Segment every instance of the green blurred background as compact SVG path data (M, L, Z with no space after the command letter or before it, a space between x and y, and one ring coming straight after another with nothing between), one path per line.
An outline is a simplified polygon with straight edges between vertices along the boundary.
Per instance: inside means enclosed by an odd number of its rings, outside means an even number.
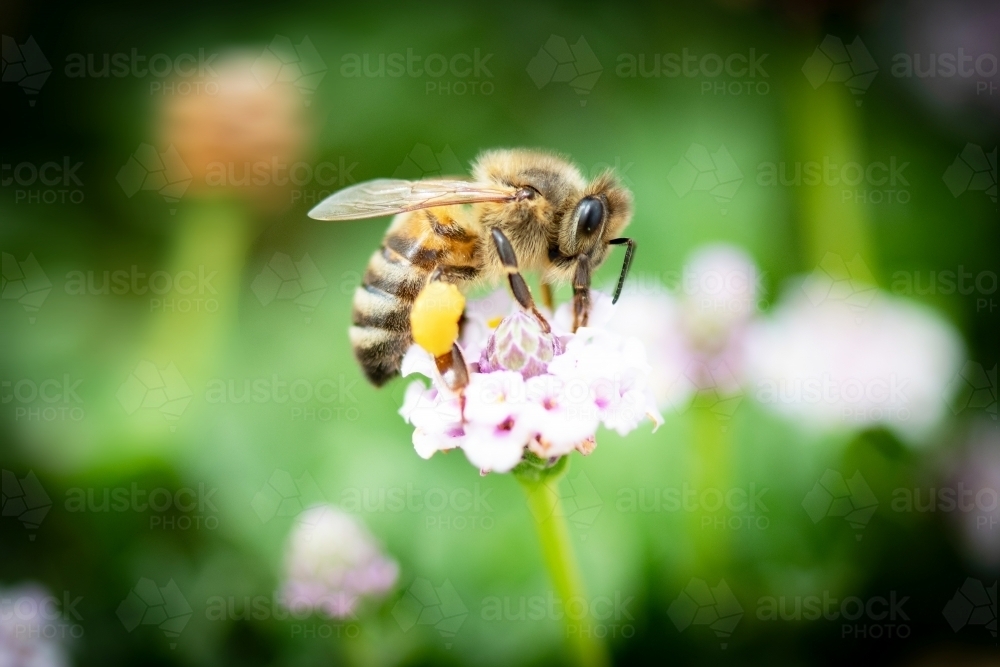
M321 223L305 217L314 202L343 185L395 174L412 178L465 168L481 149L536 146L566 153L590 175L614 167L635 194L636 281L667 280L695 247L720 240L743 247L764 271L765 307L774 302L788 278L813 271L827 253L862 258L879 287L890 291L897 272L992 271L993 291L906 293L935 309L962 333L969 361L986 374L989 400L949 404L948 421L917 448L882 430L807 436L745 397L726 420L701 403L670 413L655 435L643 427L625 439L605 431L589 459L574 455L562 493L588 596L623 602L598 626L616 663L951 664L995 661L997 559L977 558L964 541L958 513L893 511L893 490L946 487L953 461L974 432L996 446L997 266L997 75L947 79L892 75L896 53L997 53L998 14L990 5L726 3L626 8L594 3L462 5L287 3L35 3L3 2L5 120L0 245L5 254L0 359L4 503L31 472L52 505L35 524L8 512L0 519L0 586L37 581L59 598L80 599L64 642L73 664L254 665L371 664L544 664L567 661L565 629L558 618L516 619L519 600L550 594L530 511L511 475L480 476L459 452L420 460L398 415L404 382L376 390L364 383L346 340L351 294L388 221ZM74 76L70 63L111 54L216 56L209 64L256 63L283 44L288 37L305 76L297 85L254 74L296 131L246 123L270 134L247 152L302 164L297 185L207 184L196 165L221 157L193 139L208 157L180 153L191 182L166 196L127 168L147 144L160 153L191 127L170 118L201 118L195 75ZM284 545L298 507L319 500L340 504L363 519L402 568L396 589L348 621L240 617L248 599L271 599L280 583ZM765 490L754 513L631 509L623 497L691 485L695 441L707 433L726 442L730 488ZM762 163L821 161L908 162L899 194L892 186L768 186L759 179ZM906 596L905 620L768 620L759 613L762 598ZM861 533L840 519L811 522L802 501L827 469L862 473L880 505ZM679 628L666 612L693 578L726 582L745 613L729 637L701 625ZM192 610L178 637L144 624L129 632L115 611L142 578L175 583ZM875 78L855 93L838 81L813 87L802 66L828 34L850 44L858 35L878 66ZM686 51L693 55L766 54L754 75L627 76L630 60ZM451 585L468 615L452 635L426 623L404 628L392 609L419 580ZM673 185L667 175L693 144L726 149L742 181L722 197ZM408 53L458 58L458 75L352 76L351 63ZM953 630L941 611L969 576L993 587L993 634L979 624ZM972 189L955 195L943 175L969 143L992 153L992 195ZM103 494L120 489L194 491L162 509L101 508ZM16 59L7 36L26 54L32 36L52 71L33 92L6 71ZM142 290L149 278L101 294L105 273L119 270L173 281L162 295ZM560 59L560 44L573 46L574 80L551 73L540 48ZM50 161L61 165L53 185L29 176ZM254 381L273 391L262 400L239 401ZM158 408L142 401L163 380L167 402ZM235 606L221 621L210 612L219 597ZM377 499L405 492L414 501L404 508ZM492 617L497 599L510 601L508 617ZM282 382L304 400L274 398ZM596 283L611 282L618 267L608 262ZM186 180L167 165L167 181ZM89 492L96 505L73 504Z

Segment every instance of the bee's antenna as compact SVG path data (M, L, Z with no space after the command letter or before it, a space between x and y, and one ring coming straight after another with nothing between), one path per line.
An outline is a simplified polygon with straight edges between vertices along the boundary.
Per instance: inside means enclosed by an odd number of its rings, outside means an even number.
M626 245L626 251L620 275L613 297L613 304L617 303L623 289L625 281L630 269L633 259L636 244L632 238L617 238L609 241L609 245Z

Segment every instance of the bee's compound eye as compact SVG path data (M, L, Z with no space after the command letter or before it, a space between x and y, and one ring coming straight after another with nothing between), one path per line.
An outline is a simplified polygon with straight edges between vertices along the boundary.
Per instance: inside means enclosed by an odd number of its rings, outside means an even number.
M579 203L578 234L591 235L599 228L604 217L604 205L602 201L595 197L586 197Z

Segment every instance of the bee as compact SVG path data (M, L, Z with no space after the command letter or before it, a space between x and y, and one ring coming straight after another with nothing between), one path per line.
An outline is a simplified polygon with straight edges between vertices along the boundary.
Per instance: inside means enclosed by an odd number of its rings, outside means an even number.
M395 215L380 247L370 258L361 284L354 293L350 338L355 356L369 381L379 387L398 374L404 353L415 341L434 355L439 369L458 390L467 383L467 366L456 343L464 302L460 293L479 286L494 286L506 277L517 303L536 317L546 332L549 328L521 274L521 269L538 272L544 305L552 307L552 285L570 283L573 287L573 329L587 325L590 303L589 292L592 274L604 261L613 245L626 244L626 252L613 301L617 301L633 258L635 241L619 236L632 217L632 195L609 170L588 181L569 160L546 152L522 149L484 151L473 163L472 179L450 178L419 180L378 179L354 185L329 196L309 212L309 217L320 220L352 220Z

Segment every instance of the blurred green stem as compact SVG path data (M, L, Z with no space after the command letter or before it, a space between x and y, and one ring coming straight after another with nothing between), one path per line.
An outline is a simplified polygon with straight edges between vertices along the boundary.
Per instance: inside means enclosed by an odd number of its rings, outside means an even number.
M535 459L525 461L515 469L515 475L526 492L529 508L534 518L545 564L562 604L568 641L576 664L589 667L601 667L609 663L606 647L594 634L589 615L576 619L570 617L571 600L586 601L582 579L574 556L570 534L558 492L558 484L568 467L568 457L562 457L557 463L547 468L541 460Z
M810 269L819 265L829 252L847 262L858 256L874 274L875 268L869 225L869 211L864 189L858 192L840 182L841 168L848 163L866 164L859 126L861 97L852 95L844 85L824 84L814 90L804 77L798 77L799 83L789 97L791 121L789 125L794 152L794 160L819 162L824 168L824 183L820 186L795 188L799 200L804 250Z
M713 411L705 407L696 407L692 412L692 457L690 466L692 487L697 495L698 510L690 512L689 531L694 547L694 570L699 574L715 578L723 576L723 570L728 560L729 541L726 526L716 525L719 519L726 520L722 507L714 511L707 509L704 505L715 500L708 495L709 490L717 490L724 502L730 482L731 456L727 424Z
M178 208L176 243L170 262L170 275L177 276L186 273L195 277L191 282L195 292L189 296L174 290L162 297L163 306L154 313L148 333L144 358L176 362L185 376L198 382L209 373L237 317L241 276L252 233L252 225L242 202L227 198L210 199L194 198Z

